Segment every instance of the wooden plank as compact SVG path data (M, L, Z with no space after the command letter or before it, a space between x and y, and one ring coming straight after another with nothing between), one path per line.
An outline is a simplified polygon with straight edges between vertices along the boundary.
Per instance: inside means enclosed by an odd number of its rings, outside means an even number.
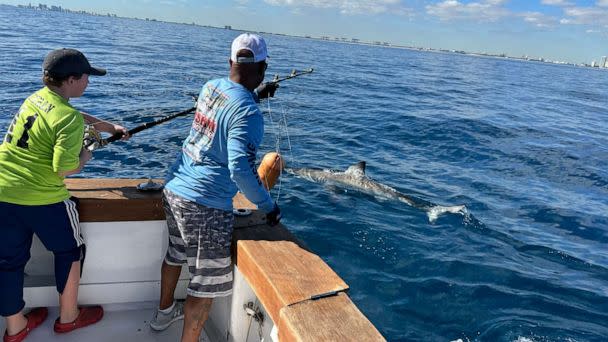
M385 341L385 339L369 320L363 315L344 292L337 295L316 300L302 302L283 308L280 312L280 319L278 325L279 341L315 342L320 341L364 341L368 342L377 341Z
M90 179L68 178L65 182L72 196L78 199L78 209L81 222L104 222L164 220L165 216L162 204L162 191L143 192L136 189L136 185L148 181L144 179ZM238 192L233 201L234 208L257 209L244 195ZM259 216L250 217L237 219L236 226L259 224ZM156 182L162 183L162 180L155 179Z
M318 256L300 247L296 243L289 241L266 241L238 240L237 245L237 265L244 276L271 317L274 322L278 322L280 310L285 307L324 294L345 291L349 286Z
M233 261L240 267L238 251L237 245L239 240L270 241L290 241L294 243L303 250L313 253L312 252L307 245L296 237L282 224L271 226L265 223L265 215L258 211L254 211L250 217L237 217L235 224L233 235L232 250Z
M78 199L78 209L81 222L102 222L135 221L165 220L165 216L162 206L162 196L161 191L146 192L138 191L135 186L147 180L141 179L83 179L72 178L64 180L71 195Z
M144 199L161 199L161 191L143 192L136 189L136 185L148 181L145 179L91 178L82 179L78 178L67 178L65 183L72 196L79 198L106 200ZM154 181L162 183L162 180L157 179Z

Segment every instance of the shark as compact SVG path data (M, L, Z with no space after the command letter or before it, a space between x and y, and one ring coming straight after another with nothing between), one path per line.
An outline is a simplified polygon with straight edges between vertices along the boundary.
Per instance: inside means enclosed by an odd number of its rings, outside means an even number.
M387 199L400 201L412 207L426 211L429 221L432 223L441 215L446 213L459 214L466 216L468 213L465 205L443 206L420 200L414 198L406 195L389 186L375 181L366 175L366 161L361 161L350 166L344 171L326 169L310 168L284 168L287 173L318 183L328 184L357 191L377 197Z

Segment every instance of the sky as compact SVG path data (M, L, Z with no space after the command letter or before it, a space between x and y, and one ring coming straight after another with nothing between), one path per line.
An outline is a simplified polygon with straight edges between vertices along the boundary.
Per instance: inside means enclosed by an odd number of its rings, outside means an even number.
M29 3L61 6L65 8L115 14L128 17L145 18L223 27L229 25L236 29L318 37L322 36L356 38L365 41L379 41L402 45L498 54L502 53L517 57L524 56L576 63L590 63L608 55L608 0L251 0L87 0L48 0L28 1L0 0L0 3L16 5Z

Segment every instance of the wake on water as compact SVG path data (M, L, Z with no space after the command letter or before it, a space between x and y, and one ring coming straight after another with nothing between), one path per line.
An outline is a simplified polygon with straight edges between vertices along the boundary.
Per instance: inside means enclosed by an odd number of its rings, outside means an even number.
M425 210L430 223L434 223L437 219L441 215L446 213L459 214L463 216L465 221L471 216L465 205L449 206L435 205Z

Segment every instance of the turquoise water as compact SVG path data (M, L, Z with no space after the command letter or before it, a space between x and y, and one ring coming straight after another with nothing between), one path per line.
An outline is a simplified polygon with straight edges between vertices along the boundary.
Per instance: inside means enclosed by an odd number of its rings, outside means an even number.
M608 330L608 71L496 59L334 43L266 34L271 57L268 75L313 67L316 73L283 83L266 111L267 131L263 151L274 150L277 140L290 166L343 169L360 160L367 160L369 176L414 198L444 205L465 204L472 216L446 214L430 224L425 212L400 203L286 176L274 192L283 211L285 224L321 257L350 285L352 299L388 340L401 341L604 341ZM40 87L40 66L45 53L56 47L75 47L85 52L93 64L109 69L106 77L93 78L85 96L73 101L74 105L94 115L133 127L163 114L192 107L191 94L196 94L206 80L227 75L230 41L240 32L176 24L32 11L0 5L0 128L3 132L24 98ZM191 118L178 119L97 151L83 176L102 177L162 177L187 133Z

